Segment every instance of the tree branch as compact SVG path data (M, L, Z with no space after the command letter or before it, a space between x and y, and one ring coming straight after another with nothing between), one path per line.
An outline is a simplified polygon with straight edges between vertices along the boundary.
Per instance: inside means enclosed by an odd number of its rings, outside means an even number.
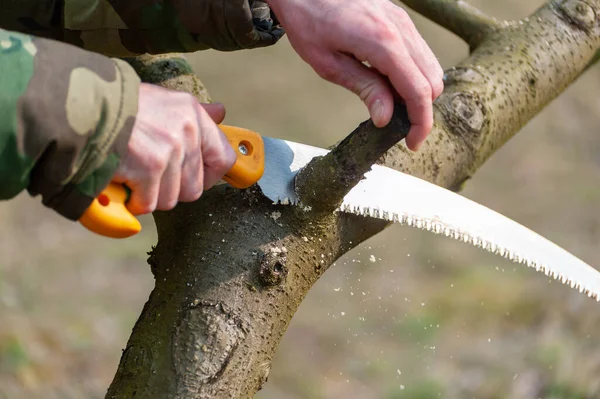
M472 50L478 46L484 38L485 34L490 31L501 28L502 24L496 19L485 14L485 13L463 0L399 0L404 4L427 18L452 32L461 38L468 44Z
M328 214L336 210L342 202L345 195L363 178L365 173L370 170L371 166L393 146L406 137L410 128L405 105L396 104L394 115L391 122L385 128L376 128L370 120L364 122L354 131L342 141L327 155L313 159L298 174L296 180L296 191L303 207L309 207L315 214Z
M209 190L196 203L180 204L172 212L155 212L159 240L149 259L156 283L129 340L106 398L176 398L252 397L266 381L275 351L292 317L310 288L333 262L352 248L385 228L385 221L334 212L317 220L299 216L292 206L274 206L256 189L238 190L222 185ZM561 0L547 4L526 21L489 34L469 58L447 72L446 89L435 105L435 124L433 132L418 153L408 152L403 143L397 144L379 160L386 166L412 174L444 187L457 187L525 124L581 74L600 47L600 29L595 15L600 15L600 0ZM373 129L366 123L359 133L367 136Z

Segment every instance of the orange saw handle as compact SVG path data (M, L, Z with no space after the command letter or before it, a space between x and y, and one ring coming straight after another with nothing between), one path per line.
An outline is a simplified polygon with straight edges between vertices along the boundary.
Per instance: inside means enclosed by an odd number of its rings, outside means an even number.
M125 238L136 234L141 231L141 224L133 214L127 209L126 204L129 198L129 190L127 186L119 183L111 182L94 200L78 221L90 231L104 236L114 238ZM264 144L261 136L257 133L247 129L225 125L219 125L236 153L237 158L233 166L222 179L233 187L241 189L249 187L254 184L261 178L264 171Z

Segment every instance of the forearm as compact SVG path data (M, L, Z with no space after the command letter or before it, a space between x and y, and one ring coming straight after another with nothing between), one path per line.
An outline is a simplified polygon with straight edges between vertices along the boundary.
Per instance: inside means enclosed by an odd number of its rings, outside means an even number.
M250 0L196 0L192 1L106 0L99 1L79 0L0 0L0 27L8 29L62 41L93 51L116 57L132 56L147 53L190 52L211 48L226 51L265 46L275 43L284 32L276 26L271 26L258 16L261 11L260 2Z
M126 149L128 139L135 121L139 83L139 79L131 67L122 61L112 59L65 44L0 29L0 199L10 199L26 188L33 195L41 194L44 203L70 219L77 219L96 195L109 181Z

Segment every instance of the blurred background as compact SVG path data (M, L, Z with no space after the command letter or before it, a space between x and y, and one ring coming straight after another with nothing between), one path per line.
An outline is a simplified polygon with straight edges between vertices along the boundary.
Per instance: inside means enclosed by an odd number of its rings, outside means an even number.
M261 399L338 398L428 399L449 398L587 399L600 397L600 304L538 273L462 243L413 229L394 226L343 257L313 288L299 310L281 344L265 388L256 396ZM45 398L102 398L111 380L132 327L153 285L145 254L156 239L153 220L145 216L143 234L123 241L104 240L62 219L25 194L13 201L0 204L0 399ZM462 194L510 217L549 238L591 264L599 265L600 213L600 142L597 137L600 120L600 72L596 66L565 92L497 153L467 185ZM252 128L264 134L327 147L350 132L369 115L355 96L320 79L291 49L286 39L273 48L233 53L204 52L189 57L213 97L228 107L226 122ZM467 56L467 47L453 35L413 14L418 27L446 69ZM499 18L521 18L540 6L541 0L472 1Z

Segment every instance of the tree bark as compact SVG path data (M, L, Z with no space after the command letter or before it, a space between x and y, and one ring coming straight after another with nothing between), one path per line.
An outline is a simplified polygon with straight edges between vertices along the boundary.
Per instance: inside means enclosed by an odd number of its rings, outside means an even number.
M502 28L502 24L494 18L487 15L470 4L466 1L460 0L404 0L402 3L454 33L461 38L473 49L478 46L489 31Z
M355 182L347 184L325 200L324 211L298 211L297 207L271 204L256 186L246 190L237 190L225 185L219 185L205 193L198 202L178 205L172 212L155 212L159 243L150 252L149 262L155 278L155 287L134 328L113 381L107 393L106 398L250 398L267 382L271 361L282 337L296 310L311 287L335 260L388 225L383 221L345 214L331 213L331 207ZM396 144L381 157L359 140L345 140L346 152L354 155L336 163L314 164L310 174L304 173L303 187L317 187L320 180L341 174L351 164L362 170L361 159L371 156L371 160L451 189L456 190L498 149L581 74L600 48L600 0L563 0L549 2L527 19L485 30L469 57L446 72L445 91L435 104L435 124L431 135L418 153L409 152L403 142ZM192 92L205 101L209 98L201 83L180 56L170 55L161 58L145 57L131 60L144 80ZM455 21L464 20L463 1L441 1L427 4L447 3ZM376 134L376 128L367 120L356 131ZM404 113L397 113L394 126L407 126Z

